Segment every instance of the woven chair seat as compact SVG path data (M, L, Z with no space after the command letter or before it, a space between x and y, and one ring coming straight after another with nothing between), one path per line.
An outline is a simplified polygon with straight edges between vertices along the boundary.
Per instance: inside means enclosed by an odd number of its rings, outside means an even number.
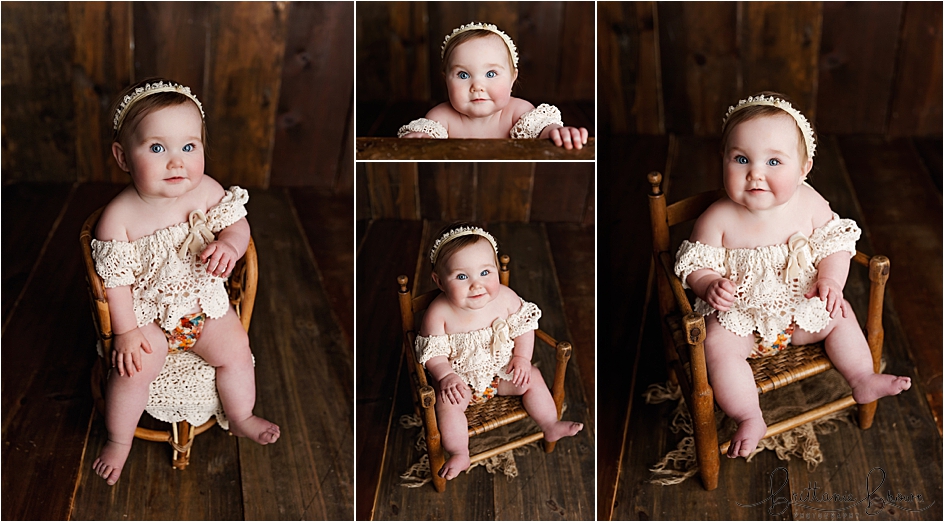
M469 406L465 412L469 427L469 436L479 435L486 432L528 417L528 415L524 409L520 396L496 396L482 403Z
M828 370L833 367L826 354L822 343L807 345L791 345L778 353L764 357L749 360L757 387L759 393L765 393Z

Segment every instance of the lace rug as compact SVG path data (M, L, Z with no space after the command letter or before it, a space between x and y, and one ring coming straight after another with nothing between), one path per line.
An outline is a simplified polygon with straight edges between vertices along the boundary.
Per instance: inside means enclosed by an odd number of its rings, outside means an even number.
M669 485L679 484L698 472L691 417L676 384L651 384L643 395L649 405L677 399L678 404L670 416L669 429L674 433L685 434L675 449L670 451L650 469L653 474L649 481L654 484ZM771 393L760 395L761 407L768 425L793 416L813 406L840 399L852 391L837 370L830 370L821 374ZM755 455L765 450L773 450L780 460L802 459L812 471L825 459L819 444L818 435L836 432L842 423L854 425L855 408L848 408L783 433L762 440L756 449L746 460L751 461ZM729 440L736 430L736 424L716 407L716 422L719 429L719 441Z

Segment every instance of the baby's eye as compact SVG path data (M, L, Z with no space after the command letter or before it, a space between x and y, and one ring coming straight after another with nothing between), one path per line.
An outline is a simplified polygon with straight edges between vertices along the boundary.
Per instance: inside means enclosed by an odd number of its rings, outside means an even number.
M497 72L493 71L489 71L486 73L486 77L489 78L493 78L497 76Z
M766 163L770 166L777 166L781 164L780 160L776 159L771 159Z
M467 280L468 278L468 276L464 274L460 274L456 276L458 280Z
M469 79L470 77L469 73L468 73L464 71L460 71L457 75L460 79Z
M185 152L189 152L193 151L195 147L194 146L193 144L187 144L181 149Z
M744 156L743 155L739 155L735 157L735 161L740 164L746 164L748 163L748 159Z
M480 274L480 276L486 276L490 274L490 270L486 269L484 269Z
M150 147L150 151L156 153L160 153L164 151L164 147L160 144L154 144Z

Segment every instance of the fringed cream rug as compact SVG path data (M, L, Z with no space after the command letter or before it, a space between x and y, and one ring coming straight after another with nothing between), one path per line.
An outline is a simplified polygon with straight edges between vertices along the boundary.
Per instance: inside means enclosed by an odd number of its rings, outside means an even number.
M668 428L674 433L681 433L685 435L674 450L670 451L649 470L654 474L649 482L661 485L672 485L680 483L698 473L691 417L677 386L669 382L665 384L651 384L643 395L650 405L677 399L678 404L672 413ZM779 390L775 393L762 394L760 398L765 420L769 425L808 410L812 406L836 400L852 392L847 383L834 369ZM815 469L824 459L817 436L838 431L841 422L854 425L855 408L848 408L775 436L763 439L747 461L765 449L774 451L780 460L803 459L810 470ZM736 430L736 424L716 407L716 423L719 428L719 441L729 440Z
M402 429L419 428L414 447L421 456L407 471L400 475L400 486L414 488L423 486L432 480L425 438L425 431L418 416L414 414L401 416L399 421ZM470 438L470 454L474 455L507 441L520 438L541 431L531 418L525 421L516 422L498 429ZM489 474L503 474L509 481L518 476L518 472L515 457L527 454L542 441L533 442L472 464L466 473L478 466L484 466ZM566 411L566 402L561 410Z

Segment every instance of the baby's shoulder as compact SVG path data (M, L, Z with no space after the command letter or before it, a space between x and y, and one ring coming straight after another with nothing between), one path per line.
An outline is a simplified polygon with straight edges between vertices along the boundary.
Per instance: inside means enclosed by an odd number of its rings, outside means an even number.
M123 190L104 207L97 223L94 235L98 241L130 241L126 224L133 222L138 218L136 211L137 207L133 200L136 195L131 184Z
M809 215L811 220L811 224L814 229L823 226L832 219L833 212L828 201L811 186L804 183L798 191L799 201L805 214Z
M445 328L447 316L449 312L449 307L444 294L439 294L430 304L423 315L419 332L419 334L424 336L439 335L445 335Z
M534 109L536 107L530 102L520 98L512 97L509 101L507 108L511 110L512 118L513 122L517 122L524 114Z
M448 132L448 127L449 123L456 119L459 115L449 102L443 102L429 110L425 117L428 119L436 121L446 127Z
M198 200L202 201L207 210L220 203L225 194L225 190L220 183L209 175L204 175L201 182L196 189L197 193L195 195Z
M509 315L518 311L522 305L522 300L514 290L504 285L500 285L498 300L504 310L506 310Z
M699 216L695 222L691 238L692 242L697 241L707 245L716 246L722 246L723 242L724 232L727 227L726 225L737 219L737 205L730 200L726 195L712 204Z

